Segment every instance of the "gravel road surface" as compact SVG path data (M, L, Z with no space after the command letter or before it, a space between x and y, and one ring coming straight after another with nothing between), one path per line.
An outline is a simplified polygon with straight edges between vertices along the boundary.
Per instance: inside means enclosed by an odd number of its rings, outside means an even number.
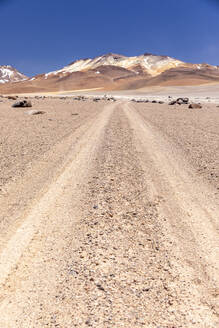
M218 308L219 286L219 248L218 227L219 205L219 109L213 104L204 105L202 109L189 110L187 106L169 106L165 104L140 104L122 100L114 102L75 101L69 99L33 99L33 108L45 111L43 115L29 116L24 109L11 109L11 101L4 99L0 104L0 207L0 328L71 327L117 328L121 327L174 328L215 328L219 326Z

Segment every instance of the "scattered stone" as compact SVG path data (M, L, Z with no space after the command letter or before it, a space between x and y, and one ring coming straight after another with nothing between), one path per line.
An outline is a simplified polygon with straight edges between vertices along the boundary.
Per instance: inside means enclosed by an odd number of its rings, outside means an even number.
M18 96L8 96L7 99L12 100L17 100Z
M201 109L202 108L201 104L193 103L194 104L190 104L189 107L191 109Z
M164 104L164 101L160 101L157 103L161 104Z
M102 99L109 101L114 101L115 103L116 99L114 97L110 96L104 95L104 98Z
M132 101L139 103L147 103L150 101L146 99L136 99L138 100L134 99Z
M73 113L70 115L75 116L80 115L77 113Z
M20 107L24 108L25 107L32 107L32 105L30 101L24 100L22 101L20 101L13 104L12 107L16 108Z
M97 288L102 291L106 291L105 290L100 284L96 284Z
M78 271L71 269L69 272L70 275L76 276L80 273Z
M174 105L178 103L174 100L170 102L169 101L169 105Z
M45 96L36 96L33 98L38 99L45 99L47 97Z
M178 105L187 104L189 103L189 98L179 98L175 100L172 100L169 104L169 105L173 105L178 104Z
M46 112L39 110L31 110L27 112L26 113L26 114L31 115L38 115L43 114Z
M157 101L155 100L153 100L152 103L157 103Z
M176 100L177 104L181 105L182 104L188 104L189 102L189 98L179 98Z
M90 320L87 320L85 323L86 325L91 326L92 325Z
M78 97L74 97L73 100L82 101L86 101L84 100L88 99L83 96L76 96Z
M178 98L176 101L177 104L180 105L184 104L184 102L182 98Z
M130 100L133 102L140 103L144 101L141 99L136 99L134 98Z

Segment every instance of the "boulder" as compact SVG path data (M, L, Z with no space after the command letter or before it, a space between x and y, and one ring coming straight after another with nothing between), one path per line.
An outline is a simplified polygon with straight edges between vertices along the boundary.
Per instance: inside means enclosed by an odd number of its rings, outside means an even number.
M181 105L182 104L188 104L189 102L189 98L179 98L176 100L177 104Z
M202 108L201 104L193 103L194 104L190 104L189 107L191 109L201 109Z
M13 104L12 107L16 108L20 107L23 108L28 107L32 107L32 105L30 101L24 100L22 101L20 101Z

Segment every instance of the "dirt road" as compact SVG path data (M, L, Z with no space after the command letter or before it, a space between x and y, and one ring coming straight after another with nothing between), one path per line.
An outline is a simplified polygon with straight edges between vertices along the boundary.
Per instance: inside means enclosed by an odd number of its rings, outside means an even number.
M19 167L20 176L4 183L0 200L2 209L1 220L0 269L0 328L53 327L67 328L72 327L104 327L191 328L214 328L219 326L218 310L219 254L218 224L219 200L217 168L219 137L216 132L219 124L217 109L210 109L211 116L207 122L201 115L207 115L204 111L194 114L172 111L158 105L133 104L129 102L121 101L113 103L86 104L77 109L79 116L77 123L59 123L56 128L60 130L60 136L47 150L42 140L41 144L45 149L29 166ZM205 136L200 144L200 126L203 122L201 129ZM186 149L190 142L190 153ZM65 125L66 133L60 127ZM199 129L195 124L200 120ZM213 116L214 124L209 124Z

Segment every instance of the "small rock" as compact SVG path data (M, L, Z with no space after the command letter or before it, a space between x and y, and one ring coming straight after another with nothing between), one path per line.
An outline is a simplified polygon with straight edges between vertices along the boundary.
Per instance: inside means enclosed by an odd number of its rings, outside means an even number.
M106 291L105 290L100 284L96 284L97 288L102 291Z
M169 105L175 105L177 102L175 100L170 102L169 101Z
M78 271L71 269L69 272L70 275L76 276L80 273Z
M8 96L7 98L10 100L17 100L18 97L16 96Z
M83 96L76 96L78 97L74 97L73 100L84 101L86 101L84 100L88 99Z
M89 326L91 326L92 325L90 320L86 320L85 324Z
M44 111L36 110L31 110L27 112L26 113L26 114L31 115L38 115L46 113Z
M191 109L200 109L203 107L199 104L193 103L194 104L190 104L189 107Z

